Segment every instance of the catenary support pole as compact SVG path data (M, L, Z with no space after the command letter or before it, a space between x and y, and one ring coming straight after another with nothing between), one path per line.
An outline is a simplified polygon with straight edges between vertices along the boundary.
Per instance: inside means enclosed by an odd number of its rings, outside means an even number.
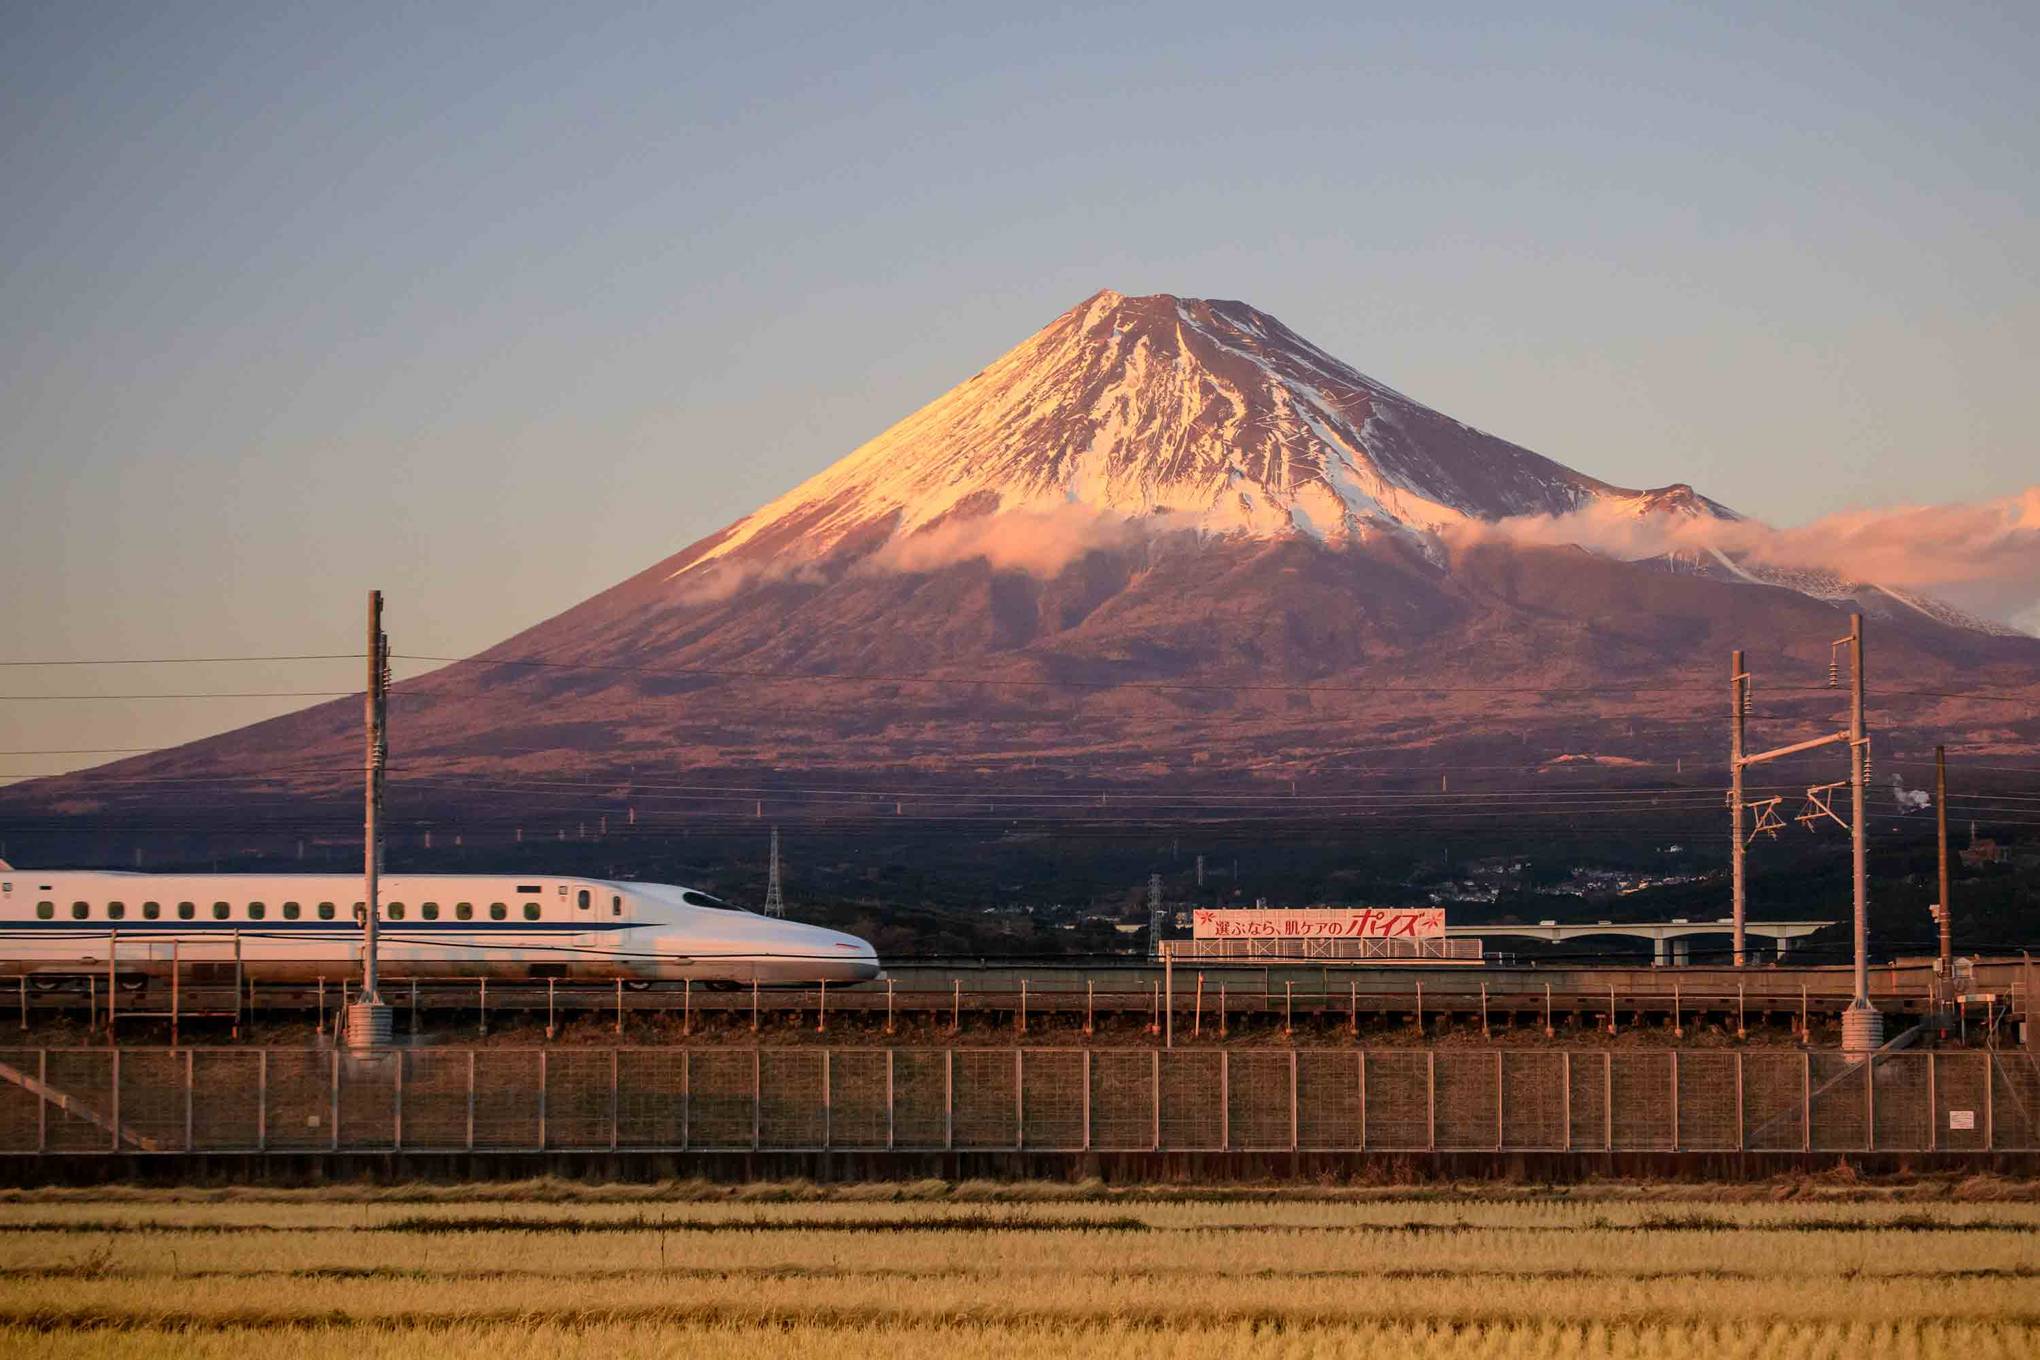
M1729 797L1732 815L1731 851L1733 962L1738 969L1746 964L1746 893L1744 777L1748 677L1745 671L1745 653L1739 649L1731 653L1731 785Z
M364 819L362 949L362 982L360 994L346 1012L345 1033L349 1046L357 1048L385 1047L391 1042L391 1013L381 999L378 948L379 880L381 861L381 814L388 747L385 726L388 679L388 640L382 629L382 592L373 589L368 596L366 639L366 685L364 711L366 733Z
M1867 789L1869 749L1866 720L1866 664L1862 614L1852 614L1848 641L1853 658L1850 713L1851 823L1853 899L1853 997L1844 1018L1843 1049L1854 1056L1867 1056L1882 1044L1882 1021L1868 997Z
M1944 746L1937 745L1935 749L1936 788L1935 793L1938 863L1938 932L1941 981L1952 991L1952 910L1948 848L1946 766Z

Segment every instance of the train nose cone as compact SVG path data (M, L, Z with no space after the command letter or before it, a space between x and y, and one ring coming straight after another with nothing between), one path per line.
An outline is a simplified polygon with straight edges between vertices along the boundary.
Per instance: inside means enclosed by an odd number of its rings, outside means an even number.
M826 951L841 961L845 981L861 982L878 978L882 970L874 948L867 942L857 937L835 931L827 931Z

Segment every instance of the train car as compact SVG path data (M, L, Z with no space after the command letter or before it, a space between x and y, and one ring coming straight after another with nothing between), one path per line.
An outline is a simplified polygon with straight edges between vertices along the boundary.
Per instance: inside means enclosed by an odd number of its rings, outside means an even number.
M756 914L695 889L676 885L546 875L397 874L379 880L379 963L386 978L627 979L637 983L686 979L712 985L852 983L876 978L881 970L872 945L852 935ZM178 964L235 965L255 979L294 981L342 977L358 970L362 945L362 878L338 874L157 874L115 871L19 870L0 863L0 976L25 975L34 987L111 974L130 989Z

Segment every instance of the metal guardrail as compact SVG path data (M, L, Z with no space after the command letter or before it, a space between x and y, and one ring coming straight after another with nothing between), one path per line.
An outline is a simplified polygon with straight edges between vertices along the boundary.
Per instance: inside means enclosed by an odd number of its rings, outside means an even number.
M1900 1052L1865 1063L1832 1051L1455 1049L422 1048L357 1055L326 1049L0 1049L0 1155L446 1151L930 1151L934 1150L1439 1152L1456 1151L1772 1152L2040 1151L2040 1070L2030 1053L2006 1051Z

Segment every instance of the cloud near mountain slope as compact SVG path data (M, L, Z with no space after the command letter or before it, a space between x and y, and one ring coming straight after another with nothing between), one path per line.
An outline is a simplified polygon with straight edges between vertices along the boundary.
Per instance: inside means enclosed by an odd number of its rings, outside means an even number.
M1828 573L1898 591L1941 593L1970 610L2033 632L2040 623L2040 484L2012 495L1977 502L1853 509L1836 512L1801 525L1778 529L1754 519L1719 520L1672 514L1637 515L1598 501L1560 514L1509 517L1492 523L1471 522L1454 527L1449 536L1461 542L1497 537L1521 544L1576 544L1631 561L1669 554L1718 554L1733 566L1776 573Z

